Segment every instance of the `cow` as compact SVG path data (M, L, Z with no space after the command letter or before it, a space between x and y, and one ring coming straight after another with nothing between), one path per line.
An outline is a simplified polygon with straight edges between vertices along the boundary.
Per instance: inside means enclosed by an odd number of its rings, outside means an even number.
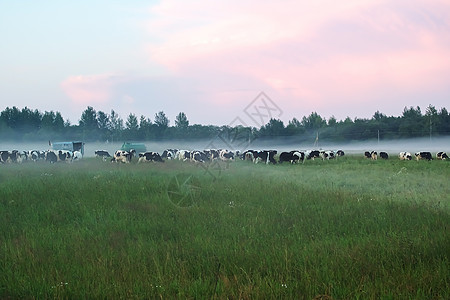
M79 151L74 151L73 154L72 161L77 161L81 160L83 156L81 152Z
M305 162L304 161L305 157L305 153L300 151L292 150L294 151L286 152L282 152L279 157L279 162L280 164L284 162L291 162L289 163L294 164L299 161Z
M338 150L337 149L336 154L337 157L341 157L345 155L344 151L342 150Z
M187 150L180 150L177 152L177 156L176 156L179 160L186 161L191 159L191 152Z
M96 150L94 153L96 157L101 157L105 162L110 156L111 158L111 156L108 151L104 150Z
M307 150L305 154L307 159L314 160L316 158L320 158L320 151L316 150Z
M402 160L411 160L412 158L412 157L411 153L407 152L400 152L399 155L399 159Z
M241 159L244 160L250 161L254 162L256 153L258 152L254 150L247 150L243 152L240 156Z
M376 160L377 160L377 152L375 151L370 151L372 152L366 151L364 153L364 157L369 159Z
M22 163L23 159L23 155L17 150L14 150L10 151L0 151L0 162L3 163Z
M417 161L420 160L425 159L423 160L428 160L428 161L432 160L432 156L430 152L416 152L415 155Z
M220 150L219 152L219 156L220 160L225 161L230 161L234 160L234 153L232 151L226 150Z
M335 158L335 154L334 151L329 151L331 150L325 151L321 150L323 151L319 151L319 155L323 160L328 159L326 160L333 159Z
M436 154L436 158L440 160L445 160L449 158L447 154L445 153L447 152L439 152Z
M178 151L178 149L168 149L164 150L161 156L162 159L165 159L163 158L170 160L175 159Z
M384 159L386 159L386 161L389 157L388 153L386 152L381 151L380 153L379 153L381 158Z
M4 151L0 151L0 161L1 163L12 162L9 159L10 155L10 151L6 151L6 150Z
M73 157L73 153L71 151L67 150L47 150L45 153L45 160L51 163L62 162L68 162L68 163L72 162Z
M189 154L191 154L190 159L192 162L199 163L203 163L207 161L208 160L207 156L204 152L200 151L193 151Z
M136 151L133 149L129 150L131 151L119 150L117 150L114 154L113 159L112 157L111 162L115 162L130 163Z
M146 152L144 153L139 153L139 158L138 163L145 162L164 162L162 158L159 153L155 152Z
M24 159L28 161L32 161L36 162L37 160L41 159L41 156L39 151L35 150L31 150L27 151L23 151L23 155Z
M211 160L219 159L220 157L220 151L222 150L211 149L207 149L203 151L206 155L208 159L208 160L213 161Z
M254 163L259 163L257 162L261 161L266 164L273 163L271 164L276 164L276 161L274 157L277 152L276 150L264 150L256 152L256 156L255 153L253 153L254 157Z

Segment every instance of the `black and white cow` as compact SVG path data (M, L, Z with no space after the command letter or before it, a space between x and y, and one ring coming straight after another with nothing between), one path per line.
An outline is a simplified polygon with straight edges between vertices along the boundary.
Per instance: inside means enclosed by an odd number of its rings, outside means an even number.
M130 163L135 154L135 150L133 149L129 150L131 151L119 150L117 150L114 154L113 159L112 157L111 162L115 162Z
M176 157L180 160L182 161L186 161L191 159L191 151L185 150L179 150L177 153Z
M279 163L288 162L289 162L292 164L294 164L300 161L304 162L305 158L305 153L300 151L292 150L294 151L286 152L282 152L279 157Z
M17 150L14 150L10 151L0 151L0 162L3 163L22 163L23 159L24 156Z
M323 160L328 159L326 160L333 159L336 157L334 151L328 150L327 151L323 150L319 152L319 155Z
M190 159L192 162L199 163L203 163L209 160L208 159L207 155L204 152L200 151L193 151L191 152L190 153Z
M79 151L74 151L73 154L72 161L80 161L83 157L82 153Z
M209 161L215 160L220 158L220 151L222 150L212 149L207 149L203 151L206 155Z
M320 158L320 151L318 150L308 150L305 152L306 158L306 159L310 160L314 160L316 158Z
M249 161L254 162L255 156L257 152L258 151L252 150L247 150L243 152L240 156L240 157L242 160L246 160Z
M366 158L374 160L377 160L378 155L376 151L370 151L372 152L366 151L365 150L364 157Z
M178 149L167 149L165 150L164 150L161 156L162 159L166 159L170 160L175 159L177 155Z
M341 157L345 155L344 151L342 150L338 150L337 149L336 154L337 157Z
M379 154L382 159L388 159L389 157L388 153L383 151L382 150Z
M271 164L276 164L276 161L274 157L277 153L277 151L275 150L260 150L262 151L257 151L255 155L255 152L253 152L254 158L254 163L258 163L260 161L266 164L273 163Z
M108 151L104 150L96 150L94 153L96 157L101 157L105 162L110 156L111 158L111 156Z
M23 154L25 160L30 161L36 162L37 161L41 159L42 157L40 153L40 151L36 150L30 150L28 151L23 151L24 156Z
M399 155L399 159L402 160L411 160L412 158L412 157L411 153L407 152L400 152Z
M220 160L225 161L233 161L234 159L234 153L232 151L226 150L220 150L219 152L219 156Z
M47 150L45 153L45 159L46 161L51 163L62 162L68 162L68 163L72 162L73 158L73 154L71 151L65 150Z
M415 155L417 161L420 160L428 160L428 161L432 160L432 156L430 152L416 152Z
M139 153L139 158L138 163L145 162L164 162L162 158L159 153L155 152L146 152L144 153Z
M444 160L449 159L448 154L447 156L446 152L439 152L436 154L436 158L440 160Z

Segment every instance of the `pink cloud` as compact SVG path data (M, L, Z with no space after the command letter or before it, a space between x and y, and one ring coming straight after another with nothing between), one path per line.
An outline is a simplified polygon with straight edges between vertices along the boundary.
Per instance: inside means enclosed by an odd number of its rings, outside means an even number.
M106 102L110 99L113 92L114 84L116 84L118 80L117 76L110 74L102 74L98 75L86 75L70 76L61 83L61 88L70 99L76 104L86 105L87 104L92 105Z
M173 0L163 2L152 9L154 19L147 24L147 29L150 34L159 38L161 42L148 45L150 59L164 65L177 74L198 78L208 83L198 88L208 93L208 101L215 101L221 105L227 102L235 104L239 101L239 93L229 94L218 91L242 87L247 79L249 90L272 90L285 102L285 106L314 110L344 103L357 104L367 99L388 98L385 93L400 94L428 91L432 93L444 90L449 86L450 70L450 5L443 1L412 1L397 3L386 1L266 1L228 1L224 4L198 1L182 2Z

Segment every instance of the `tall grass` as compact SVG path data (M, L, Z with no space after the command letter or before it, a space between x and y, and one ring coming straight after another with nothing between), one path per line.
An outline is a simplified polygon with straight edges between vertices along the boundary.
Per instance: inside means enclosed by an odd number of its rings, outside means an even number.
M119 165L88 159L78 164L29 164L0 166L0 298L174 298L311 299L319 296L337 299L383 299L450 299L450 204L449 191L450 165L446 162L428 162L370 161L352 157L335 161L309 161L302 165L255 165L237 162L213 177L201 167L181 162L167 162L163 164ZM174 175L190 175L194 189L187 192L192 201L187 207L174 205L169 192Z

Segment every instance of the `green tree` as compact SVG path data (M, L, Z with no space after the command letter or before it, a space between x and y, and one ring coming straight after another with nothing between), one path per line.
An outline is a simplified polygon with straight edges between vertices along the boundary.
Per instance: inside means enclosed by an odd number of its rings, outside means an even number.
M84 110L79 121L79 125L82 129L90 131L99 129L98 125L97 114L93 107L90 106L89 105L85 111Z
M301 122L305 129L310 130L317 130L325 126L326 124L326 120L321 117L321 116L316 113L318 112L313 112L307 117L303 117Z
M138 135L139 126L137 116L132 113L131 112L128 116L126 123L126 130L127 138L130 139L136 139Z
M150 119L151 118L147 118L143 115L142 114L140 118L139 131L139 138L143 140L152 138L152 127L153 125Z
M166 129L169 125L170 121L169 120L163 111L161 111L156 114L155 115L155 125L159 127L159 128Z
M185 113L183 112L181 112L176 116L175 121L175 127L179 128L180 129L187 129L189 125L189 122Z

